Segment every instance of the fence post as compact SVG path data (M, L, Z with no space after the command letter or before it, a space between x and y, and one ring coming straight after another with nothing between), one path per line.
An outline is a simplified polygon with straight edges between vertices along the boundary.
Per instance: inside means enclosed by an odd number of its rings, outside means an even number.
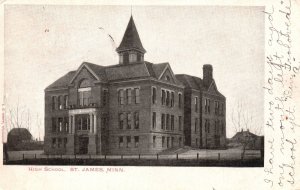
M157 161L159 159L159 155L157 153Z
M35 155L35 160L36 158L36 153Z
M197 160L199 160L199 153L197 153Z
M60 156L61 160L62 158L62 153Z
M106 155L105 153L104 158L106 161Z
M176 159L178 160L178 152L176 155Z
M121 159L123 159L123 155L121 155Z
M23 154L23 161L25 157L24 154L23 152Z
M218 159L220 162L220 153L218 153Z
M140 158L140 153L139 155L139 160Z
M75 160L76 158L76 154L74 154Z

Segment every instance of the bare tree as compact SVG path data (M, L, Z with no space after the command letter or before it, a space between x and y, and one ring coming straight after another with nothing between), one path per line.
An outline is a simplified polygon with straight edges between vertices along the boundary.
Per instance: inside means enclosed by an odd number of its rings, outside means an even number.
M254 141L253 137L250 132L257 135L261 134L262 126L255 125L253 119L253 114L248 111L245 107L243 103L239 101L237 104L236 108L232 108L231 118L234 128L234 129L236 133L241 132L242 138L239 139L240 144L241 142L242 148L241 159L243 160L245 156L246 148Z
M38 113L37 112L36 123L36 124L38 128L38 141L42 140L40 138L40 131L41 121Z

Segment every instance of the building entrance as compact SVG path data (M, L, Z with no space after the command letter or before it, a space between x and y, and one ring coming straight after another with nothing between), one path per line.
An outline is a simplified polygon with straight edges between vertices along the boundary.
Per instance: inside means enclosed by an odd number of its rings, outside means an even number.
M79 137L79 139L78 146L79 144L78 154L86 154L88 153L88 149L89 139L88 137Z

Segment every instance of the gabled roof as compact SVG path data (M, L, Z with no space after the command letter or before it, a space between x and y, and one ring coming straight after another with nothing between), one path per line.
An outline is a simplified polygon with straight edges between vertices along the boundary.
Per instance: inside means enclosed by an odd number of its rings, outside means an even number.
M203 90L203 83L201 78L189 75L183 74L178 74L180 75L175 75L175 76L185 87L198 90Z
M63 76L58 79L47 87L45 88L48 89L64 88L67 88L69 83L74 76L76 72L77 71L71 71L69 72Z
M112 81L119 80L137 78L146 77L150 77L150 75L146 66L144 63L136 63L134 64L122 65L118 65L106 67L106 69L105 70L108 81Z
M86 68L94 77L96 81L103 82L109 82L121 80L125 80L141 78L152 78L159 79L165 71L167 67L171 69L168 63L163 63L155 64L148 62L137 63L124 65L117 64L117 65L106 66L102 66L95 64L84 62L80 66L76 71L72 71L60 78L46 88L46 90L52 89L67 88L77 76L83 68ZM180 81L174 76L175 84L182 85Z
M144 53L147 51L144 49L142 44L137 30L132 16L131 16L122 40L119 47L115 50L118 52L131 49L135 49Z
M189 75L183 74L177 74L179 75L175 75L177 79L178 80L187 88L198 90L204 91L209 93L209 92L214 85L216 87L215 92L216 94L225 98L218 90L215 83L214 79L213 79L208 87L205 87L204 83L203 85L203 80L201 78Z

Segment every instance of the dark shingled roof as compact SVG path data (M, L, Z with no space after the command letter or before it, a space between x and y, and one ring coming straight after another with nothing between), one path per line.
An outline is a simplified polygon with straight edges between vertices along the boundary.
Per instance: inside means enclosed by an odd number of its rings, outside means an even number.
M75 75L76 71L71 71L69 72L63 76L58 79L46 88L47 89L53 89L57 88L68 87L69 82L70 82L74 75Z
M108 81L120 80L125 79L139 78L144 77L150 77L150 75L145 64L143 63L137 63L135 64L121 65L106 67L106 69L105 70Z
M115 50L118 52L130 49L135 49L140 51L144 53L147 51L143 48L143 47L137 30L132 16L131 16L122 40L119 47Z
M85 62L81 64L80 68L84 65L91 69L95 75L99 78L99 80L103 82L107 82L119 80L141 78L148 78L150 77L158 79L164 70L168 65L168 63L161 63L155 64L144 61L146 62L123 65L118 64L109 66L102 66L95 64ZM46 88L46 90L50 89L54 89L66 87L67 88L73 78L78 71L72 71L60 78ZM175 84L182 85L181 81L175 78Z
M97 76L100 80L101 81L106 82L107 80L106 71L105 73L105 68L106 67L102 66L99 65L86 62L84 63L93 71L94 71Z
M201 78L193 76L182 74L177 74L179 75L175 75L176 79L180 81L185 87L194 89L199 90L204 90L202 89L203 87L203 83Z

